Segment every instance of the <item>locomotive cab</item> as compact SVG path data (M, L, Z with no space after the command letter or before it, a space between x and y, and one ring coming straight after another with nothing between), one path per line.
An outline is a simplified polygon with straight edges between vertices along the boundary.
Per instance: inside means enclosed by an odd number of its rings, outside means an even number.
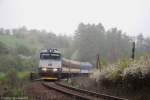
M62 68L61 67L62 63L61 65L61 58L62 60L61 53L56 49L51 49L47 50L43 50L40 54L39 68L38 69L39 75L42 80L56 80L60 79L61 75Z

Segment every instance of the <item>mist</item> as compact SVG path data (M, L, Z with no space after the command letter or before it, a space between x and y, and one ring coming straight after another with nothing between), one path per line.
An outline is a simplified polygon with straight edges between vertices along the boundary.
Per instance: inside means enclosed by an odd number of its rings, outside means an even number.
M73 35L75 30L76 30L78 25L82 22L88 24L86 23L95 24L102 23L106 29L108 29L112 27L116 27L129 35L135 36L139 34L139 33L143 33L144 36L149 36L150 31L148 26L150 26L150 14L146 12L150 11L150 8L148 4L150 3L148 0L124 0L126 1L120 0L87 0L62 0L64 1L56 0L37 0L5 0L1 0L0 5L0 10L1 14L0 18L1 24L0 22L0 27L5 28L10 28L8 29L23 27L21 26L26 26L30 29L37 29L51 31L56 33L57 34L62 34Z

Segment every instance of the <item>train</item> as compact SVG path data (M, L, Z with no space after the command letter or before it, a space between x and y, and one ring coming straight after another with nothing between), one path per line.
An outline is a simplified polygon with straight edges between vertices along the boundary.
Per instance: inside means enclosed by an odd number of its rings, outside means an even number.
M46 49L41 51L40 53L40 57L38 69L38 74L40 78L40 79L45 80L57 80L73 77L83 76L87 76L91 74L91 69L92 71L93 65L91 63L87 62L81 62L77 61L64 58L61 53L58 49L50 48L52 49Z

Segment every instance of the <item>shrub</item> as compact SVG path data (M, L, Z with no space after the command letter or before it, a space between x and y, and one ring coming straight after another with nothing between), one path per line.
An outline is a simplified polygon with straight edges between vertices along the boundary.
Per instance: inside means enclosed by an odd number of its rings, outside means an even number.
M9 88L13 88L18 86L19 84L19 80L20 82L18 75L17 77L17 73L15 69L13 69L9 71L6 75L6 80L5 81Z

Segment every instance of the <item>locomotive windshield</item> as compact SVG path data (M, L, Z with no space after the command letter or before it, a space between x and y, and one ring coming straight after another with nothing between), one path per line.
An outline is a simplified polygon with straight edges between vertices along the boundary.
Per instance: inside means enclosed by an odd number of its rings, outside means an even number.
M40 59L49 59L60 60L61 56L59 53L41 53L40 55Z

